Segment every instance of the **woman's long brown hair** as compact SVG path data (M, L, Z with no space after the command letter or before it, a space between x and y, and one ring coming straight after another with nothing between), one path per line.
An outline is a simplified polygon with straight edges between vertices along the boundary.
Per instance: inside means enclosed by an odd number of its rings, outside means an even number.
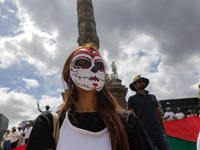
M127 136L121 121L117 112L120 111L121 108L117 103L114 98L105 86L104 86L102 90L99 92L97 92L98 96L98 110L101 116L101 117L105 124L110 134L112 150L129 150L128 141ZM76 88L73 88L73 92L71 88L72 81L70 77L70 64L73 56L76 51L81 48L89 48L94 50L99 53L97 49L90 44L88 44L85 46L79 47L70 54L65 63L63 69L62 74L62 78L64 86L64 87L68 86L68 92L64 94L66 94L67 95L63 104L60 109L60 116L62 112L70 109L75 108L76 104L77 94Z

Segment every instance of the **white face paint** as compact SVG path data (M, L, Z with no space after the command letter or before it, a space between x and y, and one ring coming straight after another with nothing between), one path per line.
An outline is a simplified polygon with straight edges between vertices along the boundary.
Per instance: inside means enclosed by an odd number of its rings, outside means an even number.
M76 51L73 57L70 67L70 75L74 83L81 88L85 90L91 90L96 89L97 91L101 91L105 83L105 73L104 64L102 59L98 53L93 50L89 49L78 49L80 50Z

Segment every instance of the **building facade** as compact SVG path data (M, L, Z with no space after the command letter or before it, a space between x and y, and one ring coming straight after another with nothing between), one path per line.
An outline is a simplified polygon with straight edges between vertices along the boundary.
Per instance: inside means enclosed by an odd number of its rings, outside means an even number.
M0 114L0 138L1 140L8 127L9 121L3 114Z

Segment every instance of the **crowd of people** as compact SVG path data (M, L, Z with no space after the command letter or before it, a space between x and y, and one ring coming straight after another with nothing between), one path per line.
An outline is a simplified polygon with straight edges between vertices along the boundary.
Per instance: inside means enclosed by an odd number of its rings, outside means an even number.
M192 114L194 113L190 110L189 109L186 116L183 112L182 113L179 107L176 108L176 113L172 112L170 107L168 107L167 106L166 111L164 114L163 119L166 121L177 120L185 118L185 117L196 116L200 118L200 111L198 111L198 114Z
M32 126L31 126L30 122L27 122L25 127L26 128L22 129L21 125L18 125L16 130L16 128L14 125L10 131L8 128L3 136L3 138L1 142L1 146L3 149L4 150L8 150L18 147L22 145L27 144L30 134L32 130Z

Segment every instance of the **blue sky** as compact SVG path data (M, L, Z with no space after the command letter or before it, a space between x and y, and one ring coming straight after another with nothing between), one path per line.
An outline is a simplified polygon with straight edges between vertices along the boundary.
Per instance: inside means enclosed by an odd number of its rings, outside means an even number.
M19 27L19 23L20 21L15 15L15 13L13 13L13 10L16 10L17 8L12 2L8 0L9 1L4 1L4 5L1 5L1 18L0 27L1 25L0 33L1 31L1 36L4 36L13 35L14 28L15 29Z
M200 7L200 2L195 0L190 1L184 0L179 1L157 0L138 0L122 2L121 0L95 0L93 3L97 33L100 40L100 48L99 50L107 65L108 73L112 74L111 66L113 60L117 67L118 77L122 80L122 84L128 88L134 77L139 74L149 79L150 83L147 90L156 95L158 100L179 98L196 97L199 90L198 85L200 82L200 61L199 57L200 39ZM76 1L66 0L51 1L45 0L41 1L37 0L32 1L22 0L0 0L0 96L0 113L4 114L10 121L10 126L17 125L20 121L25 120L34 119L39 113L36 105L39 101L43 111L46 105L50 105L52 110L62 102L62 98L61 94L64 90L61 79L61 74L62 68L67 57L77 46L78 31L77 22L77 6ZM129 89L125 100L135 93Z

